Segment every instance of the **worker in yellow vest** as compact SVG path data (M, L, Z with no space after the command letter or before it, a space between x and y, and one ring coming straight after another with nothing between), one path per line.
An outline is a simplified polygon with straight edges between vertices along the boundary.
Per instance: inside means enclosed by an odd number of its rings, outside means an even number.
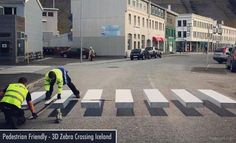
M55 83L56 83L58 87L57 98L57 99L61 99L61 94L63 87L63 85L67 84L68 86L72 91L76 98L80 98L80 93L79 91L72 82L71 79L68 74L68 71L64 69L65 68L61 66L52 70L47 73L46 72L44 83L44 87L46 91L46 96L45 100L49 100L50 99L53 92L53 87Z
M34 106L31 100L31 95L26 86L27 86L27 80L25 77L21 77L20 79L19 77L18 83L11 83L1 92L0 97L1 95L0 108L4 113L6 122L9 126L9 128L16 129L17 124L18 125L21 125L25 123L26 119L24 115L24 111L21 109L22 103L26 100L33 117L35 119L37 118L37 114L35 112Z

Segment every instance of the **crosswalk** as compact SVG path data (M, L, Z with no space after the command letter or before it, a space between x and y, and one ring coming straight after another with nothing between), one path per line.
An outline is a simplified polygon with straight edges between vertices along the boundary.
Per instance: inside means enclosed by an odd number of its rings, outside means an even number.
M185 89L170 89L172 94L171 96L180 103L186 108L191 108L189 109L204 107L204 102L210 102L221 108L236 108L236 101L216 91L209 89L198 89L196 94L195 95L191 93ZM157 89L143 89L143 92L147 102L150 108L170 108L169 103L170 105L170 101ZM102 108L101 103L103 99L102 100L103 89L88 89L87 91L81 100L81 108L92 109L100 109ZM115 95L115 99L114 103L117 110L122 108L123 109L133 109L135 104L132 94L132 91L129 89L116 89ZM62 108L60 109L66 108L70 101L70 97L72 97L73 93L69 90L63 90L62 95L61 94L62 99L58 100L57 100L52 104L51 108ZM34 92L33 94L32 92L32 97L33 103L37 102L41 99L45 97L45 96L44 92ZM24 103L24 107L28 104Z

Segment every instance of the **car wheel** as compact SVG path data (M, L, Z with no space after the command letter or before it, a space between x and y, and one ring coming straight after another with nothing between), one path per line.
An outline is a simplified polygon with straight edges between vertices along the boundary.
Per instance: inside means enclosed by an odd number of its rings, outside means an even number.
M222 64L224 62L222 61L218 61L219 64Z
M133 58L129 58L132 60L133 60Z
M68 58L68 55L67 54L63 54L64 59L65 58Z
M142 55L142 60L145 60L145 55Z
M230 66L230 70L231 72L235 72L236 71L235 68L231 62Z

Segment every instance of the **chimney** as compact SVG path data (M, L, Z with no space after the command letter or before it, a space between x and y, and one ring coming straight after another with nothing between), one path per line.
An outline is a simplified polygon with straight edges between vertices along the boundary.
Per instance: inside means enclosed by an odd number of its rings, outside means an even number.
M172 11L171 10L171 5L168 5L168 10Z

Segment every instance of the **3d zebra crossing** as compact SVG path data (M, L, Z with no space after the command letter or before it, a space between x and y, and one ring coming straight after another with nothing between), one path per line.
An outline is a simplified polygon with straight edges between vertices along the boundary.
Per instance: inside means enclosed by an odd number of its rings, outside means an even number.
M186 108L200 108L204 107L204 101L208 101L212 103L221 108L236 108L236 101L228 97L213 90L207 89L199 89L196 96L184 89L171 89L172 95L177 100ZM169 105L170 104L166 97L157 89L143 89L144 95L150 108L170 108ZM103 89L88 89L81 101L81 108L92 109L102 108L102 97ZM117 89L115 93L115 107L118 109L122 108L127 109L133 109L135 103L133 99L132 93L130 89ZM51 108L60 109L64 109L70 102L74 94L69 90L63 90L62 95L62 99L57 100L55 95L51 100L46 102L45 104L50 104L48 103L53 102L50 107ZM36 92L32 93L32 103L36 103L40 101L45 98L44 92ZM27 107L26 101L21 107Z

